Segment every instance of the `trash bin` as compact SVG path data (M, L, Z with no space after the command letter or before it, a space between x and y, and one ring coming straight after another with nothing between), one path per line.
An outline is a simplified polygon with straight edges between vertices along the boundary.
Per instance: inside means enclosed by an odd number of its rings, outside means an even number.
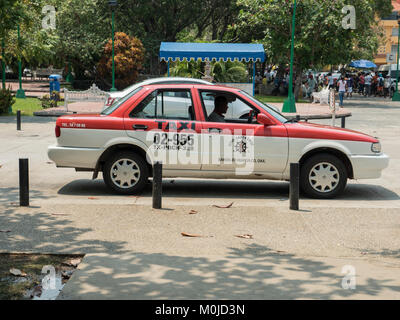
M56 74L53 74L49 76L50 82L50 97L52 97L53 91L60 93L60 83L59 81L62 77L60 75Z

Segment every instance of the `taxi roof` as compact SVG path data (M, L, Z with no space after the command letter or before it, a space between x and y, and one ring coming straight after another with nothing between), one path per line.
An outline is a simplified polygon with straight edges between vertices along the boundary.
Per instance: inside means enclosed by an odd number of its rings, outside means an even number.
M175 89L194 88L201 89L218 90L222 90L232 92L236 92L240 91L240 89L227 86L223 85L205 84L181 83L183 84L152 84L144 85L141 87L148 89Z

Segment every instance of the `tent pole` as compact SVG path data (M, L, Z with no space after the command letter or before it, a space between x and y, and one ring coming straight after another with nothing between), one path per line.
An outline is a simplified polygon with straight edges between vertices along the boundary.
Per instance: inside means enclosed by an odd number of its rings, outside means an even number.
M170 77L170 62L169 59L167 64L168 66L168 77Z
M253 98L255 95L255 62L253 59Z

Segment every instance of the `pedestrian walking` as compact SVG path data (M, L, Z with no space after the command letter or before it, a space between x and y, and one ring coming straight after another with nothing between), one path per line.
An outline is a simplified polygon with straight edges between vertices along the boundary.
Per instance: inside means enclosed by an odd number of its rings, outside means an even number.
M312 94L315 90L316 82L312 74L310 72L307 82L308 86L307 91L307 98L310 98L311 100Z
M361 73L359 77L359 94L362 95L364 94L365 84L365 78L364 73Z
M347 98L352 97L353 87L354 81L352 76L349 76L347 79Z
M384 82L383 91L384 89L384 98L389 97L390 97L390 88L392 84L391 78L389 74L388 74L385 79Z
M339 92L339 97L340 101L339 106L342 107L343 107L343 103L345 92L346 94L347 83L344 79L344 78L342 75L340 79L337 83Z
M382 74L379 74L377 82L377 95L381 97L383 96L384 78L383 79Z
M329 89L330 89L334 88L334 79L331 73L329 73L328 76L328 81Z
M366 77L365 75L365 91L364 95L368 96L368 98L371 94L371 90L372 76L368 73Z

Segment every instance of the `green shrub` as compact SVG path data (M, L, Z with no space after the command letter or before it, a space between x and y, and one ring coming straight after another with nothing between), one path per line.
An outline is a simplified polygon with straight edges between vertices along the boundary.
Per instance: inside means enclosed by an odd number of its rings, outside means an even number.
M44 109L57 107L57 102L60 101L60 94L56 91L54 91L53 90L51 98L49 94L47 94L43 95L41 99L42 107Z
M12 93L10 89L1 89L0 92L0 114L8 114L9 112L9 108L16 102L15 98Z

